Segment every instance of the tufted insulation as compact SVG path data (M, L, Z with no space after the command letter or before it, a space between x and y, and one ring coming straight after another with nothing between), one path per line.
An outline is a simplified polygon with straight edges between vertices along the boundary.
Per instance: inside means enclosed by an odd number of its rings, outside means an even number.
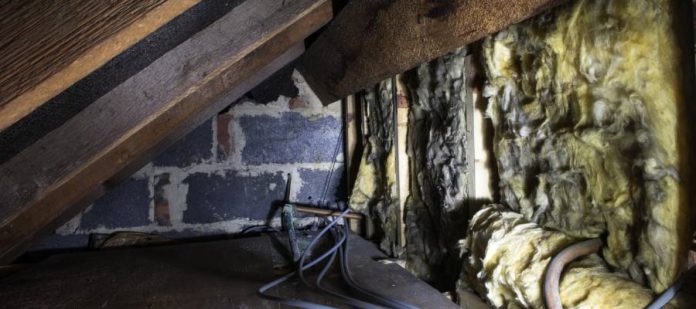
M379 243L381 249L391 255L395 255L399 253L397 246L397 226L399 206L396 184L394 137L393 92L392 79L388 79L362 92L356 96L365 112L366 131L362 132L367 139L362 154L358 172L351 195L349 204L350 208L371 216L375 228L375 234L371 237Z
M471 61L471 55L463 48L424 64L404 74L410 97L407 150L409 159L410 177L410 193L405 207L406 243L406 265L408 269L430 283L442 288L452 287L457 278L459 263L458 258L457 241L465 236L468 203L466 146L468 142L467 137L465 102L470 99L471 67L466 63Z
M547 265L554 254L577 240L563 233L544 229L526 219L520 214L510 211L499 205L489 205L480 210L470 222L469 235L464 242L465 253L464 258L463 281L468 283L481 295L486 297L490 303L499 308L543 308L541 285ZM625 277L611 272L609 267L598 255L594 254L574 262L567 266L560 284L561 298L564 308L644 308L654 297L652 291Z
M488 83L485 92L489 102L488 111L495 127L494 150L498 163L502 202L533 223L521 224L522 218L510 219L511 214L504 214L494 219L503 230L495 231L490 224L480 226L485 215L478 215L478 225L471 226L473 243L490 233L489 250L500 250L495 245L500 238L509 239L507 224L515 225L520 244L533 259L544 259L572 238L606 237L602 255L609 265L601 265L595 256L590 268L577 268L578 277L563 279L566 286L573 280L586 280L578 285L592 287L598 277L615 278L598 284L605 285L610 281L626 287L630 284L606 274L607 266L626 276L659 292L669 286L683 270L690 236L689 223L687 137L683 74L680 64L681 54L674 25L676 1L660 0L579 0L522 24L514 26L487 39L483 51ZM494 304L511 302L514 297L538 305L538 283L524 279L525 272L535 279L541 269L511 264L481 270L490 277L486 284ZM524 286L523 292L507 290L505 282L493 283L494 276L501 276L499 280L512 280L517 271ZM642 302L645 292L635 287L636 293L635 302ZM563 233L542 232L536 224ZM536 235L526 242L521 235L526 233ZM501 255L497 252L485 253L486 259ZM596 275L578 275L595 268ZM517 263L501 257L500 263ZM475 255L483 258L484 254L474 251ZM474 264L469 267L475 271L479 265Z

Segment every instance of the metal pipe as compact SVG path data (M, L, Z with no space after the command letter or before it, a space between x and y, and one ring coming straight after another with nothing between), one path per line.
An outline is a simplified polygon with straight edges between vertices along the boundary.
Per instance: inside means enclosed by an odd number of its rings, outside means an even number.
M313 207L303 206L297 205L299 204L295 204L295 210L299 212L307 213L324 216L339 216L342 212L332 210ZM358 220L362 220L363 218L362 214L352 212L348 212L344 217L350 219Z
M547 308L552 309L563 309L560 297L560 292L559 287L561 274L565 266L572 261L580 257L595 253L601 248L603 243L599 238L582 241L571 245L567 247L554 256L547 267L545 278L543 284L543 295Z

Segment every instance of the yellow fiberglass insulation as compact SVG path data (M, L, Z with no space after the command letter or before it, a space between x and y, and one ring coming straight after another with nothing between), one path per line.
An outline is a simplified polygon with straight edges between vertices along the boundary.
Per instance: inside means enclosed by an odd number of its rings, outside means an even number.
M581 0L572 2L549 13L496 34L485 41L483 51L488 82L485 93L489 101L488 111L495 128L494 151L497 158L502 202L528 220L548 229L559 231L571 237L584 238L603 237L605 244L601 255L612 269L658 292L671 285L684 268L687 247L690 242L688 188L690 172L687 166L688 135L684 80L680 62L682 58L674 25L676 1L660 0Z
M474 216L470 223L468 237L465 241L464 267L465 281L481 295L486 297L493 306L500 308L543 308L542 287L540 283L543 279L546 267L553 255L568 245L578 241L563 233L540 228L536 223L531 223L518 213L507 210L502 205L490 205L485 207ZM629 279L613 273L598 255L594 254L573 262L567 267L560 283L561 300L564 308L643 308L652 301L654 296L652 291Z

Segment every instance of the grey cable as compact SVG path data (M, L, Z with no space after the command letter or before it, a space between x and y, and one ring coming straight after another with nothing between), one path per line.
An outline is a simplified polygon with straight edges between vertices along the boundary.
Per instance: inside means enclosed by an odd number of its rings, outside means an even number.
M645 308L648 309L658 309L664 307L668 303L674 298L681 288L683 284L683 274L674 284L664 291Z
M378 309L383 307L367 302L333 291L322 286L321 282L335 260L337 254L339 257L340 265L343 281L355 292L381 305L391 308L415 309L416 307L407 303L376 293L371 292L363 288L355 282L351 275L348 263L348 236L350 231L347 225L343 225L343 230L332 228L351 210L346 207L345 210L328 224L316 235L305 249L300 257L297 270L262 286L257 292L260 297L276 301L289 306L308 309L326 309L331 307L297 299L292 299L266 294L266 291L280 284L297 275L302 283L311 287L304 277L304 271L309 269L328 258L329 260L321 271L316 282L316 288L340 299L347 304L359 308ZM317 258L306 264L305 263L308 254L311 250L325 234L330 231L333 233L336 239L336 243L332 247Z
M371 300L390 308L418 309L419 308L415 306L402 301L397 300L387 296L372 292L360 286L353 278L349 268L348 251L348 242L345 242L339 249L339 257L341 260L341 268L344 280L349 287L356 292L365 296ZM345 233L349 233L348 227L344 226Z
M321 282L332 265L338 252L334 252L331 256L329 261L324 267L321 271L317 278L316 283L316 287L322 291L329 294L341 299L346 303L353 306L357 308L374 309L380 309L384 307L382 307L356 299L333 290L327 288L323 286ZM340 242L347 242L347 235L343 234ZM339 229L339 232L334 232L334 234L341 234ZM339 238L335 235L334 235L337 240Z
M336 163L336 159L341 144L342 138L345 134L345 126L343 126L339 134L334 150L332 161L329 172L327 174L327 178L324 184L324 188L323 188L321 196L319 200L320 205L322 208L325 204L325 200L329 190L335 168Z
M300 272L308 269L316 265L328 257L338 249L344 243L336 243L331 249L327 250L324 254L305 265L298 268L298 270L292 272L282 277L267 283L257 290L257 295L263 298L268 299L290 306L308 309L329 309L333 307L318 304L302 300L285 298L272 295L265 293L270 289L286 281L296 275ZM307 248L309 248L318 242L318 239L322 237L329 230L344 216L350 211L350 209L346 209L335 219L322 229L318 235L310 243ZM303 265L306 254L309 250L305 249L301 257L300 265Z

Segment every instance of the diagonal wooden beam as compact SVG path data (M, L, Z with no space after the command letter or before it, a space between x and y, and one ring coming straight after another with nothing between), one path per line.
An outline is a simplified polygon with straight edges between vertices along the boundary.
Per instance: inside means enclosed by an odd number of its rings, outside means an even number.
M8 262L23 252L34 238L58 226L63 218L79 210L79 206L96 198L103 190L103 184L113 177L143 164L154 154L201 123L303 52L303 40L331 19L332 12L330 0L247 0L222 18L177 47L93 103L79 114L26 149L0 167L0 262Z
M113 1L91 0L48 1L42 0L27 0L23 1L0 1L0 19L2 23L0 30L0 101L0 131L5 129L108 61L202 0L133 0Z
M394 0L365 1L354 0L346 5L328 27L302 57L298 68L324 104L330 103L432 59L539 13L544 10L564 2L564 0Z

